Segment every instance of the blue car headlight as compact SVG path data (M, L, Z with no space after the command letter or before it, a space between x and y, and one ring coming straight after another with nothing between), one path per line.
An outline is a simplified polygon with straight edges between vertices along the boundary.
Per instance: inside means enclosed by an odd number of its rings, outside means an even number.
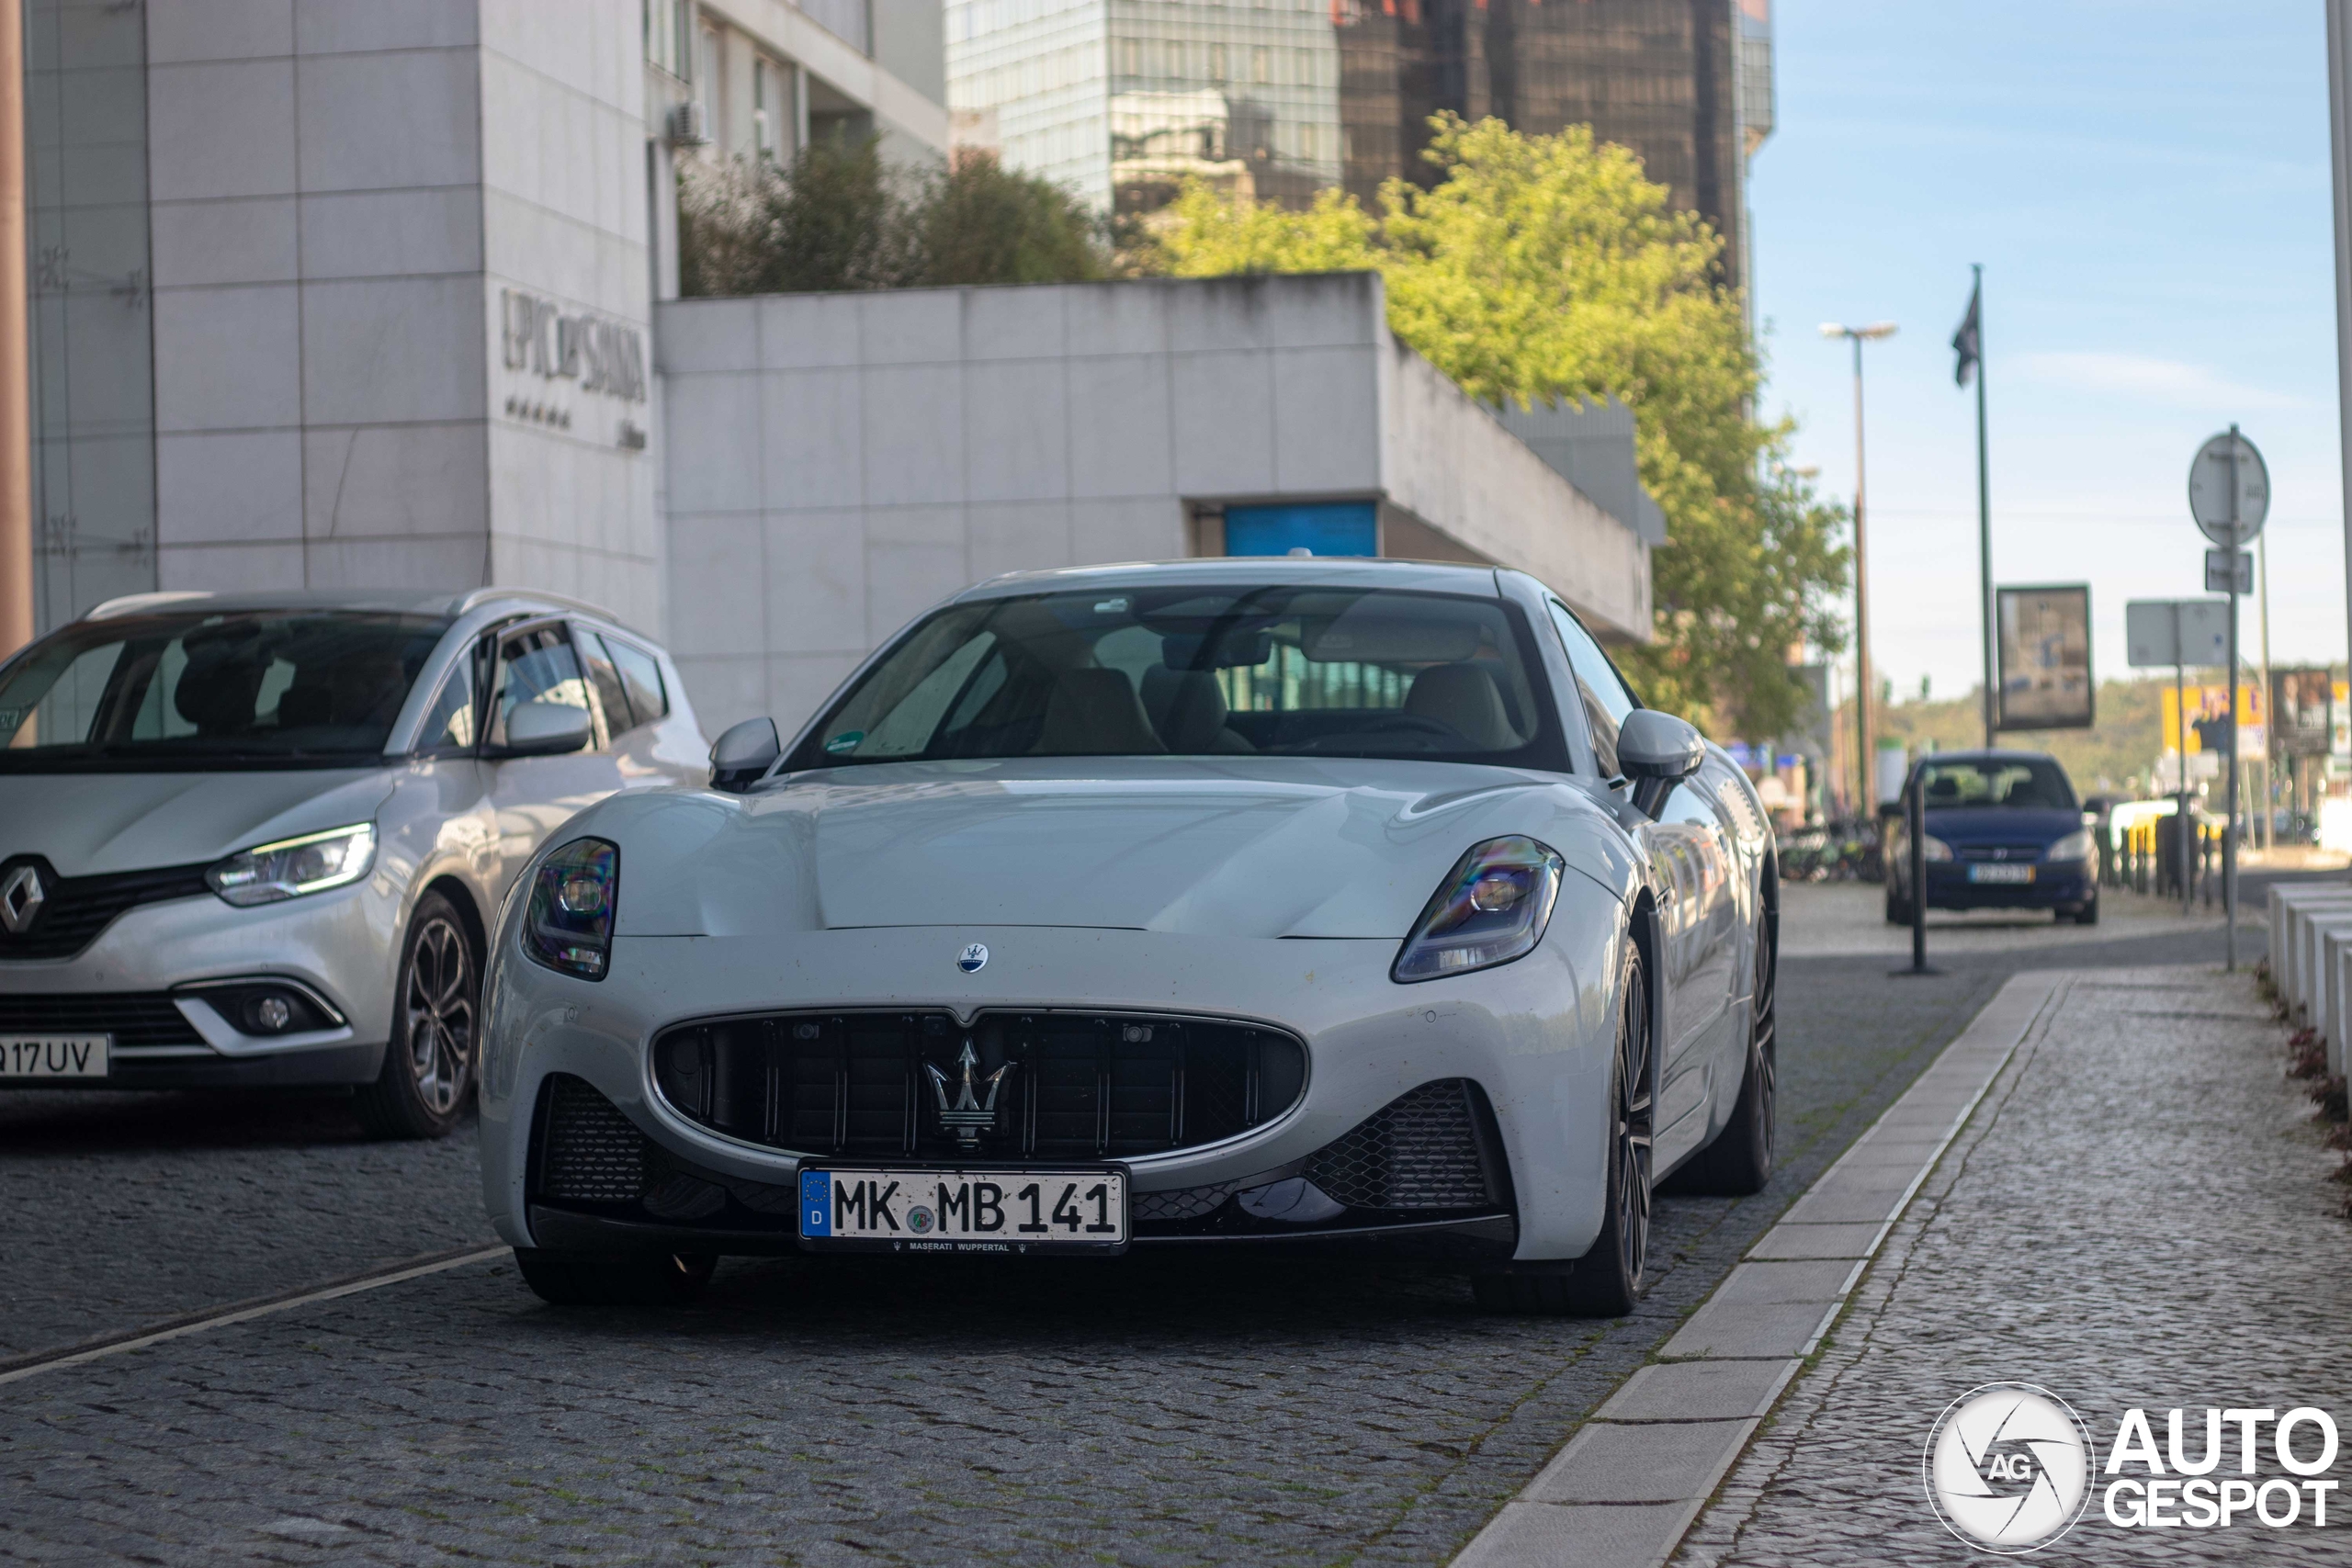
M1515 835L1481 841L1462 857L1423 910L1392 965L1392 980L1406 984L1469 972L1510 963L1533 950L1542 938L1557 897L1565 862L1557 852L1532 838Z
M2095 854L2095 838L2092 829L2085 828L2071 832L2052 844L2046 853L2046 858L2051 861L2086 861Z
M603 979L609 966L611 938L617 898L617 846L601 839L584 838L564 844L540 863L534 875L521 937L526 953L536 963L558 972L594 981Z

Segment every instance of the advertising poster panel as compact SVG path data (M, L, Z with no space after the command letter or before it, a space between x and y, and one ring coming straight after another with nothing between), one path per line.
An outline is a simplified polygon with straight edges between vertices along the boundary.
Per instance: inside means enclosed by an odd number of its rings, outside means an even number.
M2334 682L2331 671L2316 668L2274 669L2271 678L2275 735L2274 754L2283 757L2317 756L2328 753L2332 741Z
M2215 683L2188 685L2184 693L2188 710L2185 750L2191 756L2224 754L2227 748L2228 705L2225 686ZM2241 758L2265 757L2267 750L2267 708L2257 682L2242 682L2237 692L2237 717ZM2180 709L2173 689L2166 685L2160 693L2163 748L2168 755L2184 750Z
M2090 728L2094 721L2094 687L2091 665L2089 588L2086 584L2004 587L1998 590L1998 730Z

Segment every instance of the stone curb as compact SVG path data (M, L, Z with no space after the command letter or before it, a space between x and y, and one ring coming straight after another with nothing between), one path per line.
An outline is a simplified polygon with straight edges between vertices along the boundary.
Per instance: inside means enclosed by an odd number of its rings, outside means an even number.
M1657 1354L1579 1427L1561 1451L1453 1559L1453 1568L1660 1568L1838 1315L1893 1225L2064 982L2063 973L2044 972L2014 976L1906 1090L1748 1251L1744 1258Z

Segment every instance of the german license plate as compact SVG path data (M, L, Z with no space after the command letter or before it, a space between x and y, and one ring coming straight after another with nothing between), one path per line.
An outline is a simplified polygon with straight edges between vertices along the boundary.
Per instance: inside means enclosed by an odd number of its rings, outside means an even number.
M21 1034L0 1034L0 1079L107 1077L111 1035Z
M1127 1172L1119 1167L1000 1169L803 1166L799 1177L799 1236L809 1248L915 1253L1096 1254L1124 1251L1128 1238Z
M2034 867L2028 864L1973 863L1969 867L1969 881L1973 884L2030 885L2034 879Z

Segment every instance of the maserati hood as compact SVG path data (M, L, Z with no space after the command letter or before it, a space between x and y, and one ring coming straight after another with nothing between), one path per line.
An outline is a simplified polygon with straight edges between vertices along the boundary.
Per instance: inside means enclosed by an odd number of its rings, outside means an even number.
M1531 832L1606 883L1631 861L1600 810L1571 786L1544 774L1449 764L1283 759L1247 761L1109 759L1086 761L903 764L811 774L740 803L706 794L613 802L580 823L582 831L612 833L623 848L618 931L628 934L735 934L785 929L1024 925L1173 931L1246 936L1401 938L1452 865L1477 840L1504 833Z
M180 773L141 773L0 774L0 861L20 854L40 854L64 877L203 863L269 840L369 819L391 789L390 775L381 768Z

